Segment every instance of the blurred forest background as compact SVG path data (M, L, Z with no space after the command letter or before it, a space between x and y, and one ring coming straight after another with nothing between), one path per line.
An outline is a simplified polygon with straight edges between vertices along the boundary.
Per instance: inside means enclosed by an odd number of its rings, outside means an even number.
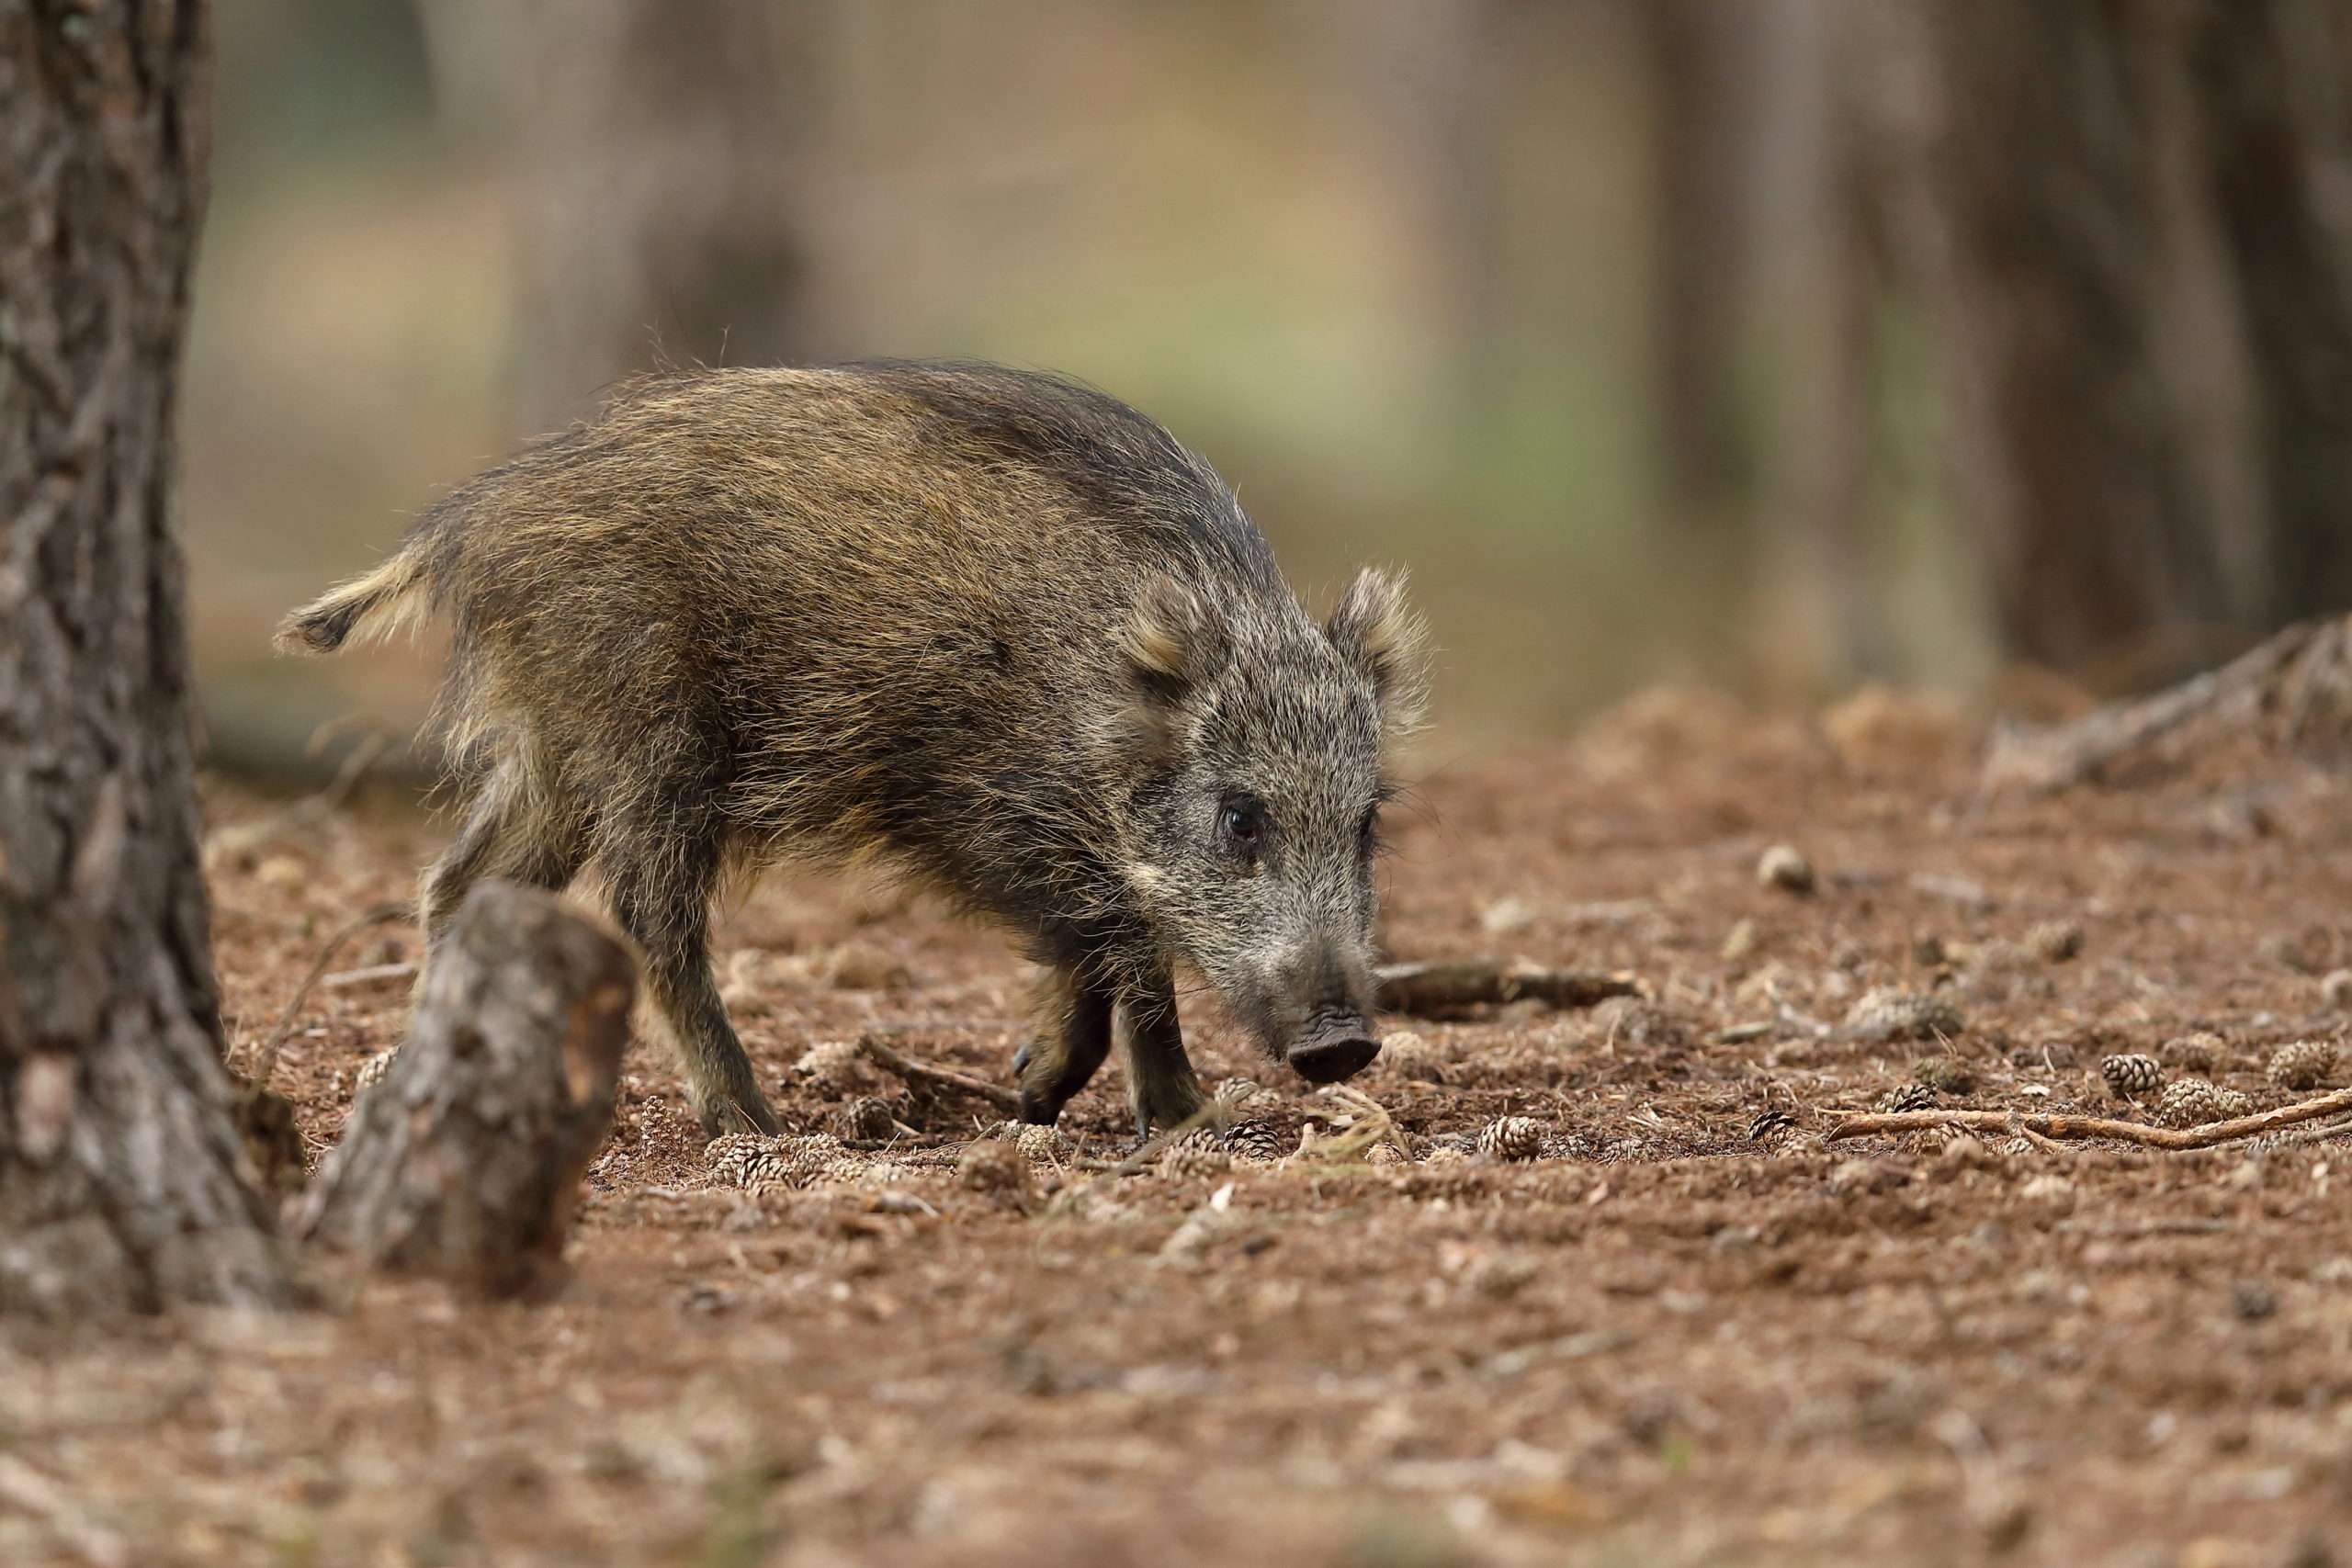
M314 725L358 709L405 733L429 696L432 650L299 664L268 655L267 631L284 609L378 558L411 513L525 435L576 417L614 378L662 362L763 363L888 355L980 356L1079 374L1158 415L1230 478L1312 603L1360 560L1408 563L1442 648L1432 760L1553 735L1640 684L1696 680L1763 699L1813 698L1880 679L2034 712L2160 682L2228 656L2289 619L2352 604L2352 4L2297 0L220 0L215 179L187 376L186 498L197 652L216 761L256 771L294 767Z

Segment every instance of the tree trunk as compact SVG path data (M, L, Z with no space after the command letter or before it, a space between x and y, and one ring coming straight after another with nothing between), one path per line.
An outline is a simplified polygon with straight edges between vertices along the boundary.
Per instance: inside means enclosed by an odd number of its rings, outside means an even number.
M1892 112L1878 128L1897 149L1893 231L1896 258L1926 304L1940 363L1963 522L1984 559L2004 644L2017 657L2066 670L2151 659L2154 641L2181 628L2230 624L2235 618L2211 522L2167 389L2159 278L2168 253L2152 153L2166 134L2146 74L2150 6L2045 4L2045 0L1905 0L1876 14L1878 101Z
M435 959L410 1034L381 1079L362 1092L345 1135L305 1196L294 1230L387 1271L438 1278L485 1297L543 1293L558 1280L578 1180L609 1129L634 986L634 964L624 945L556 896L489 881L470 894Z
M2345 195L2352 183L2352 18L2342 0L2243 0L2205 13L2193 60L2197 89L2211 109L2209 184L2199 193L2216 207L2233 260L2259 400L2255 431L2269 508L2264 536L2262 622L2271 626L2352 604L2352 206Z
M7 528L0 570L0 1307L75 1314L193 1301L260 1305L287 1300L289 1280L231 1121L198 856L181 566L170 530L176 378L190 262L203 203L205 9L198 0L0 0L0 514Z
M493 146L523 209L517 417L534 434L575 419L615 380L667 366L804 363L812 354L803 240L796 217L812 97L808 62L811 7L746 0L437 0L425 12L443 87Z
M1710 532L1734 530L1748 499L1750 457L1736 394L1745 308L1752 284L1752 205L1759 113L1770 88L1757 70L1762 11L1755 0L1647 0L1637 10L1648 52L1656 131L1656 218L1658 293L1657 315L1659 441L1669 522Z

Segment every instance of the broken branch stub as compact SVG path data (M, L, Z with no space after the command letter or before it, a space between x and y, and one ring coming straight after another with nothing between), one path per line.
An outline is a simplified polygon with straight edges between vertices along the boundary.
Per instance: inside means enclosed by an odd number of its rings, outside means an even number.
M1590 1007L1612 997L1639 995L1639 987L1631 975L1544 968L1490 958L1391 964L1378 967L1374 976L1380 1010L1436 1020L1458 1017L1476 1008L1532 998L1560 1009Z
M635 983L633 960L624 944L572 906L548 894L489 880L470 894L433 960L410 1034L383 1079L359 1096L347 1130L305 1197L293 1225L296 1235L352 1255L374 1269L441 1279L468 1292L492 1297L537 1293L557 1282L579 1179L609 1129Z

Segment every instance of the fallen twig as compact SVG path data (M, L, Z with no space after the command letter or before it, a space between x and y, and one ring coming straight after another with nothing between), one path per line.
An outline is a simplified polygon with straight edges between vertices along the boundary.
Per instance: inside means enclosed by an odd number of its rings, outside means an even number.
M2044 1153L2070 1158L2072 1152L2052 1138L2035 1131L2026 1124L2023 1113L2012 1110L2008 1114L2009 1118L2007 1126L2012 1134L2021 1138Z
M413 977L418 973L420 966L416 962L405 960L322 975L318 983L321 988L335 989Z
M2352 1089L2345 1089L2305 1101L2264 1112L2188 1129L2167 1129L2112 1119L2051 1114L2024 1114L2005 1111L1936 1110L1868 1114L1848 1119L1826 1134L1824 1142L1939 1126L1957 1126L1997 1133L2022 1131L2056 1139L2115 1139L2173 1151L2210 1147L2352 1110Z
M342 944L363 931L381 922L413 918L413 905L405 901L381 903L372 907L330 935L263 1045L250 1080L257 1089L267 1086L284 1042L289 1037L305 1002Z
M1552 969L1494 958L1394 964L1381 966L1374 972L1381 1010L1439 1020L1481 1005L1500 1005L1522 999L1538 999L1556 1008L1589 1007L1612 997L1639 995L1639 987L1632 975Z
M979 1097L1010 1117L1018 1117L1022 1110L1021 1097L1015 1092L960 1072L908 1058L883 1043L878 1036L869 1032L859 1038L859 1050L876 1066L908 1082L920 1082L955 1089Z
M1183 1121L1148 1139L1133 1153L1075 1187L1056 1193L1041 1213L1041 1218L1072 1212L1089 1191L1101 1183L1138 1173L1173 1142L1199 1127L1212 1123L1223 1114L1223 1108L1213 1099L1205 1101Z
M1333 1085L1322 1092L1344 1105L1357 1117L1356 1124L1329 1139L1318 1139L1307 1144L1288 1158L1317 1164L1340 1165L1352 1163L1380 1143L1390 1142L1409 1159L1411 1152L1403 1142L1385 1107L1361 1092L1341 1085ZM1310 1116L1329 1115L1321 1111L1308 1111Z
M2326 1122L2320 1126L2299 1129L2293 1132L2278 1134L2269 1146L2277 1147L2308 1145L2352 1135L2352 1118Z

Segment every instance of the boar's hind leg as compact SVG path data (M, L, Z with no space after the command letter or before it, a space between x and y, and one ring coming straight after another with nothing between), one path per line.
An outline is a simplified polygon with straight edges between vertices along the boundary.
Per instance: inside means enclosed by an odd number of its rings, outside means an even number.
M514 764L497 768L480 791L462 832L427 872L420 896L428 950L436 945L472 886L483 877L497 877L551 891L562 891L579 872L587 855L587 836L583 816L556 802L548 792L526 789Z
M1065 1104L1086 1085L1106 1057L1110 1044L1113 1000L1111 989L1086 965L1051 967L1040 983L1034 1021L1034 1039L1016 1055L1023 1122L1046 1124L1055 1122Z
M727 1015L708 963L709 905L719 860L719 834L715 823L666 821L654 825L629 823L627 830L609 834L599 859L608 874L613 918L643 952L645 991L673 1039L686 1077L692 1107L707 1133L749 1132L775 1134L779 1126L754 1077L751 1063Z
M1139 1134L1148 1137L1154 1129L1172 1127L1192 1116L1206 1099L1183 1047L1172 980L1163 972L1144 985L1127 990L1122 998L1126 1027L1129 1095Z

